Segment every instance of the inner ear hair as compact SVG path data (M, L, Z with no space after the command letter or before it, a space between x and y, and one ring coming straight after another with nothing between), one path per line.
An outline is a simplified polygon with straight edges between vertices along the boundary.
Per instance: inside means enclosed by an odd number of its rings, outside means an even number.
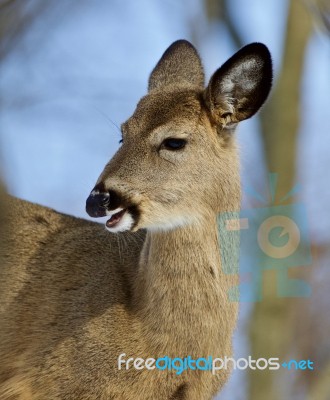
M232 128L239 122L252 116L258 111L267 98L271 88L273 75L272 68L272 61L270 53L268 49L264 44L258 43L253 43L244 47L235 54L214 73L210 80L209 84L204 93L205 102L215 123L223 128Z

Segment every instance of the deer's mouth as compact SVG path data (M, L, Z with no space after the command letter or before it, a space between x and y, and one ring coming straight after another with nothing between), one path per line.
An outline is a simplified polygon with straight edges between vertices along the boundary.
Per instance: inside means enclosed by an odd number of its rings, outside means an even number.
M111 217L106 221L105 225L106 229L113 233L118 232L126 231L131 229L134 223L134 220L131 214L127 208L118 208L114 210L107 210L106 212L107 216Z
M106 227L109 228L113 228L117 226L119 224L127 210L125 209L118 209L111 211L107 211L107 215L111 215L110 220L109 218L106 222Z

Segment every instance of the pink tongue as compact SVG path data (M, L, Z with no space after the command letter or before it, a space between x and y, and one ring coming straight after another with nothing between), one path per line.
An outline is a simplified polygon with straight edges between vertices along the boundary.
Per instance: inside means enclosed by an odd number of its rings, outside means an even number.
M125 210L123 210L113 215L112 216L106 223L106 226L109 227L114 227L120 221L122 217L125 212Z

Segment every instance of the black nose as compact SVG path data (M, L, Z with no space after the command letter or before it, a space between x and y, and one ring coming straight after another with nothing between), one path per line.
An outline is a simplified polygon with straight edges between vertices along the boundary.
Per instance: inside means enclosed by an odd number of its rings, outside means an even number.
M86 211L90 217L101 217L106 216L106 209L110 202L110 195L108 192L104 192L92 191L86 201Z

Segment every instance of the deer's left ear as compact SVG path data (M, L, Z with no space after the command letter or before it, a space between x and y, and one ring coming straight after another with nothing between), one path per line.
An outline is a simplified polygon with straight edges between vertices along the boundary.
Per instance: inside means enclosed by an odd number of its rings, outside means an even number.
M223 127L239 122L250 117L256 113L265 101L270 91L272 83L272 62L270 53L266 46L260 43L252 43L242 48L214 73L210 80L209 84L204 93L207 106L215 122Z

